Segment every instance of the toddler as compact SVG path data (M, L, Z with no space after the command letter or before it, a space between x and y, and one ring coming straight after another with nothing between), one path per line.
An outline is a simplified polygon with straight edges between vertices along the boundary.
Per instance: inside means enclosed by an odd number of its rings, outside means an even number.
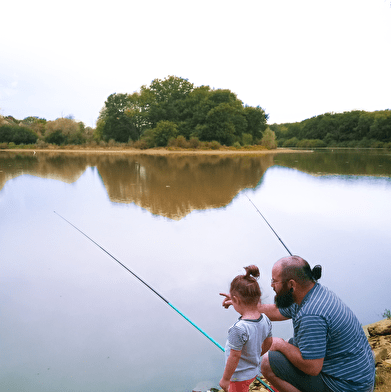
M228 337L225 348L225 368L223 376L220 381L220 385L223 390L227 392L247 392L251 383L255 380L256 376L260 373L261 356L268 351L272 343L271 323L269 319L266 315L259 312L257 306L261 296L261 291L257 279L260 275L258 267L252 265L245 268L246 274L236 276L231 283L229 296L225 296L232 301L231 302L235 310L241 315L238 320L228 331Z

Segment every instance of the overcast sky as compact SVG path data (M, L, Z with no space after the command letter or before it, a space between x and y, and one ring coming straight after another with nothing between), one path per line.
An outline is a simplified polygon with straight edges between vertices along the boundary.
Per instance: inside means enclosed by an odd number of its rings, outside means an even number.
M357 109L371 111L391 108L391 0L235 0L153 0L113 0L109 1L71 0L14 0L3 2L1 8L0 35L0 114L22 119L28 116L37 116L50 120L70 115L89 126L94 126L100 110L111 93L131 93L155 79L173 75L187 79L196 86L204 85L232 90L244 104L263 107L269 115L269 123L295 122L327 112L341 112Z

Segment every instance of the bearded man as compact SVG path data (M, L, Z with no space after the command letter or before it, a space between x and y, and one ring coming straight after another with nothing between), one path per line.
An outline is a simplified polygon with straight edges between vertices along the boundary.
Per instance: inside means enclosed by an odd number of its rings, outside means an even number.
M312 270L306 261L298 256L289 256L278 260L273 267L271 285L276 294L274 304L258 304L258 310L268 316L271 321L293 320L294 337L287 342L280 338L274 338L270 350L262 359L261 370L264 377L280 392L369 392L373 390L375 373L375 365L372 352L362 327L353 312L331 291L317 282L321 275L321 266L315 266ZM222 305L227 308L231 303L230 297L226 295Z

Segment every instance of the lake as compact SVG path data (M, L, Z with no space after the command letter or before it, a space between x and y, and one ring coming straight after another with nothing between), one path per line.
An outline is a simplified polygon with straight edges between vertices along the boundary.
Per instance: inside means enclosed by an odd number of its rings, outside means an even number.
M311 265L322 264L323 272L320 282L336 292L356 314L363 325L380 320L385 309L391 309L391 153L387 151L328 150L302 153L274 153L260 156L178 155L161 156L112 153L0 152L0 390L20 392L100 392L145 391L180 392L217 387L224 368L224 355L222 351L134 276L58 215L64 217L132 271L220 344L224 346L228 329L238 317L233 309L224 310L219 292L227 292L231 280L249 264L256 264L261 271L260 284L264 303L273 303L274 293L270 286L271 268L287 251L254 207L258 208L290 251L305 258ZM292 333L291 322L273 323L273 335L289 339Z

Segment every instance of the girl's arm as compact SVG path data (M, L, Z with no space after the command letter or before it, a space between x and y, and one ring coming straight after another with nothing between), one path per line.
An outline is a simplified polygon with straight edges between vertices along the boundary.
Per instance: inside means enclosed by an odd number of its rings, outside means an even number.
M269 337L265 339L262 344L262 351L261 356L265 354L270 348L273 342L273 338L271 337Z
M228 392L230 381L233 374L239 362L241 355L241 349L240 351L231 349L230 354L227 360L223 376L219 383L222 389L226 392Z

